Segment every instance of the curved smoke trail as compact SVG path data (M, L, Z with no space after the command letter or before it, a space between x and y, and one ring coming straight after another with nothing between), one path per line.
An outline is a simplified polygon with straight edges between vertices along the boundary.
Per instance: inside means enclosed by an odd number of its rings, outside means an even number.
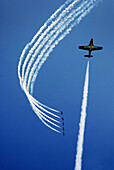
M81 110L82 108L81 114L79 126L79 132L77 146L76 162L75 163L75 170L81 170L82 157L83 149L84 133L85 128L86 114L87 101L88 93L89 77L89 60L88 62L86 71L85 80L84 87L83 96L82 105Z
M64 4L59 7L55 12L44 24L39 30L30 42L26 45L21 54L18 66L18 75L20 82L21 87L25 93L30 103L32 108L37 115L44 124L53 130L59 133L61 133L61 129L60 112L45 105L41 103L33 97L32 92L33 94L33 89L36 78L41 67L55 47L65 36L69 34L73 27L77 25L81 21L83 17L85 17L98 2L100 0L67 0Z

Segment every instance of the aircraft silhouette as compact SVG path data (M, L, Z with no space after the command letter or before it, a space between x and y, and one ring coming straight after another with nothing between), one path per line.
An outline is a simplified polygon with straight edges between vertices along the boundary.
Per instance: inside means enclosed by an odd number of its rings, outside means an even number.
M65 135L64 131L63 133L63 137Z
M63 112L61 110L61 115L63 115Z
M87 50L89 51L89 55L84 55L84 57L89 57L87 58L93 57L91 54L92 51L101 50L103 49L103 47L95 46L93 44L93 40L92 37L88 46L81 46L77 47L80 49Z
M62 122L63 127L64 126L64 122Z

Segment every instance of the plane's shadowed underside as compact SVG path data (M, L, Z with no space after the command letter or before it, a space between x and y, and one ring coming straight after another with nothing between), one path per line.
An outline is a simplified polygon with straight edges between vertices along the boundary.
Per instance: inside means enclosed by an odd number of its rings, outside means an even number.
M91 39L89 45L87 46L81 46L77 47L80 49L87 50L89 51L89 55L84 55L84 57L89 57L87 58L93 57L91 54L92 51L101 50L103 49L103 47L95 46L93 44L93 39Z

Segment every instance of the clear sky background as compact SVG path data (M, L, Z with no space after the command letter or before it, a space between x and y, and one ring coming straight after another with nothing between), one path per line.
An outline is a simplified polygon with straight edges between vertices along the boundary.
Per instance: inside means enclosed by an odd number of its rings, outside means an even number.
M90 14L85 17L72 31L65 39L60 42L41 69L38 77L35 83L34 95L38 100L47 105L56 109L64 112L65 126L65 136L60 135L46 127L39 119L32 110L28 101L20 86L17 73L17 68L20 55L22 50L48 18L65 0L0 0L0 83L0 170L26 170L72 170L74 167L77 140L83 90L84 81L86 66L88 59L82 56L88 52L84 51L78 50L78 45L87 45L92 37L95 45L99 45L104 47L103 51L94 52L92 53L94 57L90 59L90 78L87 113L84 145L82 170L114 170L114 86L114 24L113 20L114 14L114 0L105 0L92 10Z

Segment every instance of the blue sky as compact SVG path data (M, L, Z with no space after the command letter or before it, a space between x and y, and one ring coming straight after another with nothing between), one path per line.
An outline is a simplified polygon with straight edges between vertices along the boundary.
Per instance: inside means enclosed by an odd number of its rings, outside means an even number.
M85 17L72 31L65 39L60 42L41 69L38 77L35 83L34 91L34 95L38 100L47 105L56 109L64 112L66 134L64 137L52 131L44 125L34 113L28 101L19 84L17 69L19 58L22 50L26 44L30 41L37 31L58 7L66 1L62 0L16 0L4 1L0 0L0 31L1 35L0 42L1 59L0 66L0 95L1 93L0 103L0 169L7 170L19 169L26 170L24 169L54 170L72 170L74 167L76 145L78 133L78 125L80 117L81 106L83 90L85 72L88 59L83 57L86 52L78 50L78 46L81 45L88 44L92 37L95 45L101 45L104 47L103 51L93 53L94 57L90 61L90 76L87 114L84 145L82 170L114 170L114 165L113 160L114 150L114 76L113 77L114 69L114 53L113 49L114 25L113 21L114 11L114 4L113 0L107 1L105 0L92 10L90 14Z

